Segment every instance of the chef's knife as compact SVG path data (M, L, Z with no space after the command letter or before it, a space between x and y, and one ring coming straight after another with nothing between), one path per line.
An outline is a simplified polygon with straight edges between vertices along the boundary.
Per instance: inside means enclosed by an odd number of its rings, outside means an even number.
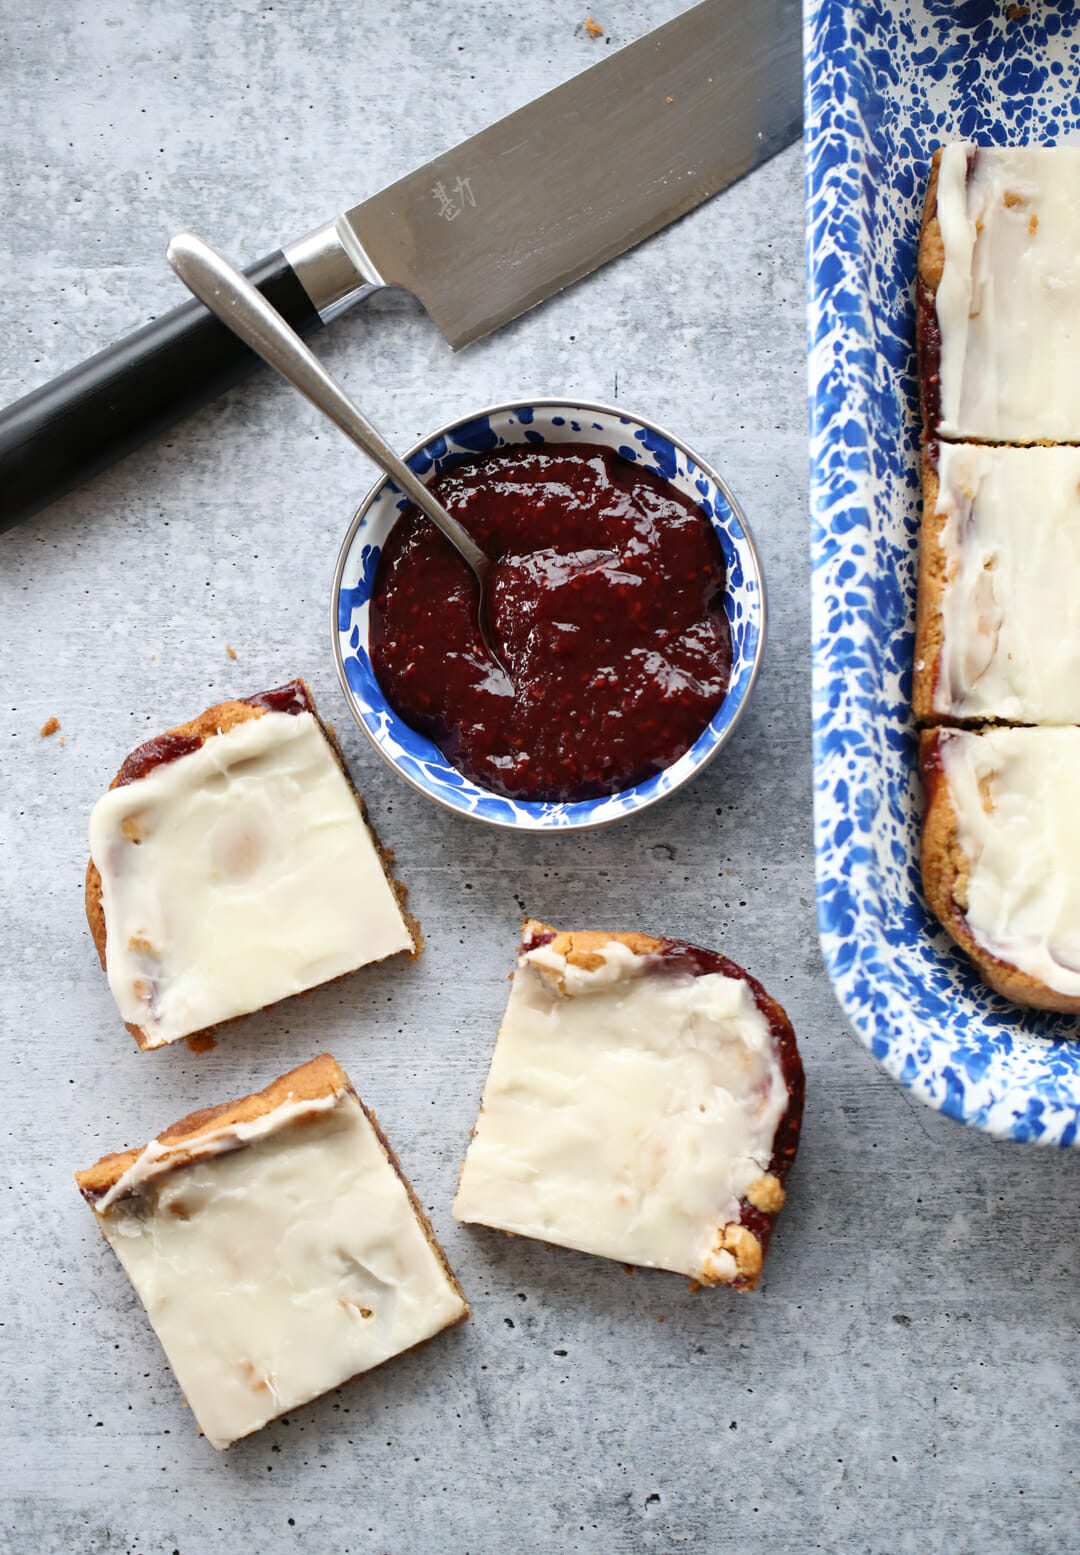
M495 329L672 221L745 174L796 138L801 128L800 0L706 0L257 265L246 272L295 328L307 335L378 286L401 286L415 293L455 351ZM11 527L248 375L259 360L200 304L188 302L0 412L0 532Z

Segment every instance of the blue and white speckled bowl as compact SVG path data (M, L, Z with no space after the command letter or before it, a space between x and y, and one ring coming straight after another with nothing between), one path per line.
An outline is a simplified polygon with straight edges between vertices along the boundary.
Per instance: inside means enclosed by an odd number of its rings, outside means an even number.
M573 803L514 802L477 785L451 766L431 741L411 729L390 709L375 678L368 651L369 598L380 549L406 501L388 478L379 482L365 498L351 524L338 559L332 594L332 632L337 669L351 711L381 755L414 788L448 809L494 825L530 830L577 830L606 824L644 809L682 785L708 762L728 739L748 699L758 671L764 641L765 607L761 567L742 513L718 473L696 456L682 441L652 423L604 405L537 399L496 406L442 429L410 451L405 460L425 482L463 456L510 444L554 442L601 444L649 468L696 501L715 526L727 566L726 609L732 632L733 660L729 690L719 710L693 746L677 762L642 783L610 796Z
M819 922L825 959L839 997L856 1030L886 1070L927 1104L994 1137L1080 1146L1080 1025L1075 1018L1022 1008L990 991L924 906L919 869L921 810L910 696L920 491L918 386L914 370L914 276L923 191L933 146L964 137L985 144L1055 143L1080 135L1080 5L1064 0L1043 6L1006 6L993 0L809 0L804 10L811 418L815 800Z

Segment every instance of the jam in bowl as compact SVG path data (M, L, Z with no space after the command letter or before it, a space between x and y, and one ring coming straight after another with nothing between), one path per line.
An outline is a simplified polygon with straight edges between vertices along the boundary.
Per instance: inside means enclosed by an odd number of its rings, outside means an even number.
M485 602L502 666L487 653L477 623L475 579L449 545L385 478L370 492L354 519L340 554L334 585L334 642L339 674L352 712L383 756L415 787L453 810L496 824L531 829L572 829L603 824L644 807L680 786L724 744L752 689L763 645L764 602L760 567L743 517L720 477L670 433L612 407L532 400L500 406L443 429L406 457L489 557Z

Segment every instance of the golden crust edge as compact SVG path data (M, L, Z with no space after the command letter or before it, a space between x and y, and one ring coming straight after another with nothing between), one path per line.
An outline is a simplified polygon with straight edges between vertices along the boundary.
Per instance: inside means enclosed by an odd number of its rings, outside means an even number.
M714 1273L707 1260L704 1270L696 1277L706 1286L724 1285L738 1288L744 1291L754 1291L763 1273L764 1254L761 1242L752 1230L739 1222L728 1222L719 1228L713 1251L729 1253L735 1260L735 1272L730 1278Z
M938 511L940 484L937 466L928 449L924 448L922 458L923 513L920 529L912 699L913 711L920 722L932 721L937 717L933 705L934 693L942 668L944 629L941 607L947 576L948 559L942 541L946 515Z
M523 940L531 935L551 934L550 949L564 958L567 964L584 971L595 970L603 965L603 950L608 944L617 943L623 945L635 955L648 956L662 949L663 941L659 938L635 931L580 930L564 931L535 919L527 919L523 926ZM565 982L562 974L549 968L537 967L538 971L559 988L560 992L565 992Z
M773 1172L766 1172L747 1187L745 1196L751 1205L765 1213L777 1215L786 1201L786 1191Z
M917 258L917 273L931 295L935 295L940 282L944 266L944 247L937 210L937 193L941 158L944 148L938 147L933 151L924 202Z
M167 1127L155 1137L158 1143L176 1148L175 1160L170 1161L168 1171L187 1164L195 1157L183 1148L225 1128L254 1121L289 1103L321 1099L350 1088L348 1077L331 1055L323 1053L277 1078L262 1090L232 1101L197 1110ZM75 1174L77 1184L84 1195L98 1195L109 1191L135 1162L146 1147L138 1146L103 1156L91 1167Z

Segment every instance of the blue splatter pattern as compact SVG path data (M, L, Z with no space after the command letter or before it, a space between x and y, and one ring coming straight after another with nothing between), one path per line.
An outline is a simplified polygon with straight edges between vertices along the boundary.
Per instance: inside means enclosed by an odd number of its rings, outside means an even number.
M918 859L921 810L910 699L919 514L919 412L915 371L913 282L923 191L933 148L959 138L986 144L1051 143L1080 131L1080 7L1053 1L1014 9L994 0L810 0L805 7L805 56L813 587L813 694L818 915L825 960L842 1003L856 1029L886 1070L932 1107L996 1136L1071 1146L1080 1144L1080 1028L1075 1019L1022 1009L990 991L924 906Z

